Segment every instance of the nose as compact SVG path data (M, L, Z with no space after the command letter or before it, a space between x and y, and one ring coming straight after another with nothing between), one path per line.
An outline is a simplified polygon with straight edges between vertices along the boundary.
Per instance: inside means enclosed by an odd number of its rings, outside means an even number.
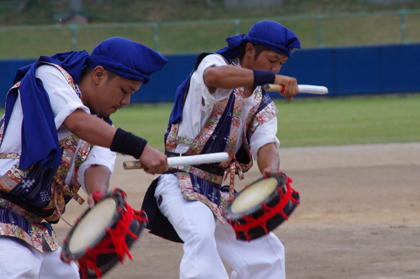
M280 70L282 65L276 65L272 67L271 71L272 71L277 74L277 72L278 74Z
M131 96L132 95L128 95L126 96L121 100L121 104L124 106L128 106L130 104Z

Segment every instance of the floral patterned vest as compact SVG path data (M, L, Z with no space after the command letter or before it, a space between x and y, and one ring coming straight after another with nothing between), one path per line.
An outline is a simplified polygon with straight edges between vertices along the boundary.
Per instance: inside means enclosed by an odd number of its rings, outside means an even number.
M197 166L177 166L173 168L177 170L175 173L180 181L181 191L184 199L191 200L199 200L208 205L218 219L223 222L222 213L224 208L229 200L233 198L234 192L234 177L237 173L242 180L243 173L249 170L252 166L252 155L250 154L249 141L252 135L259 126L276 116L278 111L275 105L269 96L263 91L261 87L257 87L254 91L253 98L254 98L252 107L247 116L244 131L239 131L241 117L243 104L243 88L235 88L229 97L216 103L207 122L202 130L195 139L189 139L178 136L179 123L170 125L165 136L165 145L167 154L174 153L176 148L176 143L185 143L190 145L189 150L182 155L190 155L211 153L224 151L228 153L232 159L228 169L222 163L216 166L225 171L213 172L208 168L204 169ZM227 174L230 174L230 181L229 194L223 193L221 185ZM235 155L237 140L239 136L243 136L243 145ZM240 67L239 63L232 63L232 65Z
M73 135L64 139L59 142L62 153L62 163L60 166L46 169L41 167L39 163L34 164L27 169L19 169L19 163L12 167L5 175L0 178L0 235L4 235L18 238L24 240L37 250L42 252L42 238L44 238L53 252L59 248L58 238L49 223L57 223L65 209L65 204L74 198L79 204L83 204L84 201L77 193L81 186L77 180L77 172L81 164L86 160L91 148L90 144ZM63 74L70 86L79 94L76 86L71 75L58 65L47 63L57 68ZM72 186L66 185L65 180L68 174L73 158L74 160L74 167L72 175ZM21 154L13 153L0 153L0 159L19 159ZM4 133L4 121L0 122L0 143ZM18 90L20 83L16 83L10 90Z

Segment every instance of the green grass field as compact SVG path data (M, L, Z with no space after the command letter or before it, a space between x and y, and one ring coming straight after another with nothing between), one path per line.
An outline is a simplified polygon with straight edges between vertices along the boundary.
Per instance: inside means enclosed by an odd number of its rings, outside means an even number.
M317 146L359 144L415 142L420 141L420 95L405 95L400 96L351 97L345 98L313 99L301 99L297 98L292 102L280 100L276 100L276 104L279 110L278 119L278 131L277 135L281 142L281 147ZM172 108L172 104L160 104L158 105L131 105L122 109L112 116L114 125L130 131L147 139L150 145L157 149L163 151L163 135L167 126L167 121Z
M333 98L311 98L305 99L297 98L292 102L276 99L276 104L279 110L277 117L278 121L278 131L277 135L281 142L281 147L318 146L387 143L420 142L420 93L411 95ZM172 109L172 104L133 104L120 110L111 117L115 126L120 127L137 135L147 139L149 144L156 149L163 151L163 136L166 130L168 119ZM4 114L4 109L0 109L0 113Z

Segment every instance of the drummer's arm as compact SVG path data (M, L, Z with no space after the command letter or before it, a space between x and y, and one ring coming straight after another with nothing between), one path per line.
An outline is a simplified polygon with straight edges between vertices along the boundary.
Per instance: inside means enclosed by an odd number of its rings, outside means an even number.
M275 143L269 143L259 148L257 155L257 163L260 171L263 175L268 172L279 172L280 166L280 158L277 147L276 147Z
M86 191L88 195L88 199L87 201L90 208L94 205L94 202L92 194L97 191L101 192L106 195L110 182L111 172L108 167L100 165L93 165L86 169L84 176L85 178L85 183Z

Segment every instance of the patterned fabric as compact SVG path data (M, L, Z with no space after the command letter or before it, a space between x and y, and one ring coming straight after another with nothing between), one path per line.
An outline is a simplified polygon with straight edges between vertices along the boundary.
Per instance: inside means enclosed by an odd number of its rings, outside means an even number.
M186 143L190 144L190 148L185 154L191 155L212 153L217 152L228 152L232 160L225 177L207 172L193 166L176 166L172 168L179 170L176 174L180 182L181 191L185 200L198 200L206 204L220 221L224 222L222 216L224 208L233 197L234 191L234 178L235 174L239 174L239 178L243 178L242 173L248 171L252 166L252 158L249 147L249 140L256 128L274 117L278 111L271 99L265 92L263 92L261 87L257 87L254 91L254 96L253 105L247 116L244 131L239 131L241 117L243 104L243 88L236 88L229 97L216 103L213 107L211 115L201 131L195 139L188 139L177 136L180 123L170 125L165 135L165 146L167 152L175 152L177 143ZM249 159L247 163L237 162L235 153L237 140L242 135L244 139L243 145L246 157ZM230 173L229 193L220 190L222 182L227 176ZM239 67L239 62L235 61L230 64ZM219 163L219 167L227 168Z
M64 212L66 203L73 198L81 205L84 201L77 193L81 186L77 180L77 172L82 162L86 160L92 146L83 140L79 148L76 152L80 139L73 135L59 142L62 153L62 163L60 166L46 169L41 167L39 163L33 165L26 169L19 169L19 162L0 178L0 235L5 235L15 237L25 241L39 251L43 252L42 241L42 237L46 240L52 251L56 251L59 246L58 239L50 223L57 223ZM47 63L58 68L66 78L68 82L77 93L77 87L74 83L73 78L63 69L55 64ZM65 180L74 157L74 169L72 175L72 186L66 185ZM1 153L0 158L16 158L21 154L9 153ZM2 120L0 131L0 143L2 139L4 131L4 124ZM15 87L19 88L19 83Z
M204 203L209 207L220 222L224 223L223 214L223 209L227 204L229 200L228 195L218 189L220 188L214 187L207 182L199 178L192 174L183 172L180 172L176 174L179 180L182 194L184 199L194 201L198 200Z
M5 235L18 238L23 240L29 244L33 247L38 251L42 252L43 250L42 239L44 238L48 244L52 251L56 251L59 246L59 242L56 234L53 230L50 224L45 222L39 223L29 223L26 218L19 215L8 209L0 209L0 216L1 220L0 227L0 235ZM0 203L4 204L1 198ZM6 222L9 221L10 223Z

